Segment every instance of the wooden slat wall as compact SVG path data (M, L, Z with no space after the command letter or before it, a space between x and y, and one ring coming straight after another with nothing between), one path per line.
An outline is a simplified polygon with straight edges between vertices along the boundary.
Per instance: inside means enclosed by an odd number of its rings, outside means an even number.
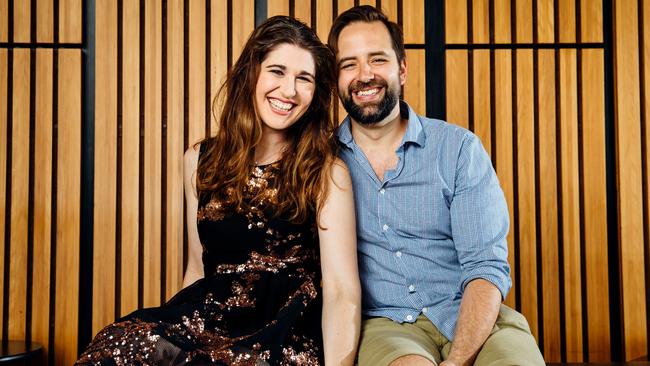
M82 0L53 0L23 1L0 0L0 43L43 43L39 49L0 47L0 233L4 239L0 251L2 301L0 305L2 338L35 340L45 346L48 364L72 364L78 354L79 330L91 328L93 334L111 321L136 309L160 304L180 290L185 258L182 186L182 151L217 128L210 105L231 63L235 61L255 22L255 1L189 0L96 0L95 81L92 295L92 324L81 324L80 302L80 244L82 95ZM608 70L604 48L603 0L445 0L445 21L446 57L446 120L474 130L490 153L510 208L511 228L508 238L513 287L505 303L525 313L548 361L609 361L612 349L622 349L622 358L631 359L648 354L648 282L650 278L650 175L648 111L650 107L650 1L644 0L613 1L614 130L608 131L605 81ZM267 16L292 15L315 27L323 42L336 15L357 4L380 5L389 17L404 27L409 75L403 96L420 115L426 112L425 2L420 0L323 0L311 1L267 0ZM606 139L614 131L617 234L617 258L610 258L608 208ZM610 283L620 291L620 299L610 298ZM619 333L609 325L620 325L622 340L610 337ZM336 116L341 120L346 114L339 106Z

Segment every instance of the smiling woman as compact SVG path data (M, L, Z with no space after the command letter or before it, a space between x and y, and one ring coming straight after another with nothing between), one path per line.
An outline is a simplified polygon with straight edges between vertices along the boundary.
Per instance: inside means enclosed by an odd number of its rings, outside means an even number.
M333 55L307 26L293 18L278 16L265 21L252 34L219 93L219 126L216 136L187 149L184 168L189 250L189 257L183 290L161 307L138 310L101 330L76 364L111 365L269 365L285 364L318 365L325 363L352 365L359 333L360 290L357 270L354 210L350 178L342 162L335 158L336 146L332 137L335 126L330 114L332 94L335 81Z

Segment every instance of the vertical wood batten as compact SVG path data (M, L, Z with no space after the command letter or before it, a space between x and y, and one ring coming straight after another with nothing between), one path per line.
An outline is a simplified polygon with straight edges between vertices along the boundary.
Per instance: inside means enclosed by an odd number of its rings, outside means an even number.
M330 0L317 0L317 9L316 13L317 19L317 27L316 31L321 41L326 45L328 36L333 20L333 2Z
M209 85L213 102L217 94L220 87L226 80L228 68L227 51L227 33L222 29L213 26L211 29L212 34L210 38L212 43L211 50L211 85ZM220 0L214 0L211 6L212 15L211 18L212 24L227 24L227 4ZM219 113L221 107L218 105L211 105L211 126L212 136L216 133L218 126L218 114L215 116L214 112Z
M189 69L188 77L189 76L189 122L188 140L190 145L195 143L205 136L205 108L206 78L205 72L206 68L206 51L205 47L206 41L206 21L205 4L201 1L189 1L189 64L184 66Z
M516 39L515 37L517 43L533 43L533 32L532 9L533 9L532 0L516 0L516 6L515 13L517 25L516 30Z
M412 1L403 1L403 8L402 10L404 19L409 20L404 23L403 27L404 37L404 42L407 44L425 44L424 23L424 1ZM422 69L423 73L424 69Z
M496 43L511 43L511 0L494 0L494 35Z
M512 89L512 77L511 56L512 50L497 50L495 54L495 89L494 102L495 110L496 138L497 174L507 202L511 228L514 224L514 179L513 150ZM514 230L510 229L507 237L508 249L508 260L511 270L512 287L504 303L510 307L515 309L516 285L515 263L514 259L517 255L514 243Z
M52 185L52 81L52 60L53 54L52 50L36 50L36 87L35 94L36 111L35 122L34 195L34 237L32 315L32 340L42 345L46 353L48 349L48 335L50 319L49 315L50 291L50 267L51 245L50 241L52 209L51 205Z
M472 25L473 33L472 37L473 43L478 44L482 44L489 43L489 0L473 0L472 19Z
M59 24L59 41L65 43L82 43L82 0L58 0L59 2L60 15Z
M232 61L233 63L238 59L247 39L254 28L254 0L243 0L234 2L233 1L232 14L229 15L234 19L240 20L233 23L232 36L233 34L232 43ZM308 26L311 23L307 22Z
M299 1L294 1L294 17L299 20L311 27L312 22L311 15L312 14L311 9L311 1L303 0L304 1L297 0Z
M160 215L161 207L161 184L162 180L161 171L161 146L162 136L161 93L162 87L161 72L162 68L161 59L162 32L161 23L162 7L159 1L153 0L146 0L145 11L145 34L144 107L144 169L144 195L143 199L144 221L144 252L140 254L145 258L143 270L143 305L147 307L156 306L160 304L161 248L161 219Z
M2 240L0 247L0 269L2 269L2 280L0 280L0 293L5 294L4 281L6 274L4 265L5 261L5 246L6 230L8 229L5 225L6 218L5 213L8 196L6 195L7 171L7 158L8 153L7 148L10 144L8 133L8 108L7 104L8 100L8 95L7 91L8 85L8 51L5 49L0 49L0 141L3 145L0 148L0 233ZM4 301L0 301L0 313L4 315ZM0 315L0 334L3 328L3 316Z
M469 83L468 68L468 52L461 50L448 50L446 53L446 73L447 79L446 86L446 119L450 122L461 126L467 128L469 119L469 106L468 87Z
M397 22L397 16L398 0L382 0L381 3L381 9L388 18L390 21Z
M117 183L115 179L117 172L117 130L116 126L117 116L117 63L122 61L117 59L117 1L100 1L96 6L96 43L101 46L96 48L95 125L95 158L94 185L93 266L93 277L92 297L101 301L102 306L93 306L92 319L92 333L94 334L115 319L115 264L116 207Z
M492 156L491 135L491 106L490 102L491 98L490 79L490 56L488 50L475 50L473 60L473 80L469 81L473 83L473 100L469 101L474 104L474 132L480 139L485 149Z
M13 31L14 33L13 42L20 43L24 42L26 43L30 42L30 28L31 6L31 2L26 0L20 1L14 1L13 2L13 23L14 27ZM10 18L12 14L9 14Z
M544 50L538 52L538 107L538 128L536 132L539 140L538 151L539 176L540 215L538 219L540 223L541 255L540 261L541 269L541 284L543 291L542 305L543 314L544 356L546 361L560 362L560 326L560 290L558 242L558 211L557 204L558 200L557 183L557 161L555 119L556 103L555 66L554 51Z
M289 15L289 0L267 0L267 14L268 18L278 15Z
M117 284L120 289L120 315L125 315L138 308L138 279L139 275L138 260L139 255L138 240L140 227L138 218L139 212L139 195L138 190L140 177L139 173L140 135L139 121L140 109L139 101L140 95L140 73L145 71L140 69L140 28L139 24L140 14L140 5L138 0L124 0L123 5L122 22L123 26L122 57L123 72L122 79L117 82L122 83L122 100L117 102L122 103L122 160L117 163L121 164L122 174L122 179L119 183L121 191L121 258L116 259L121 262L121 283Z
M645 356L648 352L646 325L644 258L638 254L643 252L642 191L640 135L640 120L639 73L637 5L635 1L616 1L614 5L614 97L616 128L616 158L619 213L619 224L620 281L621 285L624 345L624 359L630 360Z
M26 286L28 213L29 165L29 147L30 133L29 129L30 85L30 60L29 50L14 50L13 76L13 90L12 123L12 146L11 177L11 224L9 283L9 306L8 333L9 339L24 339L26 327Z
M426 115L426 103L425 72L425 57L424 50L406 50L406 56L408 64L408 72L407 81L404 87L404 98L415 111L417 113L421 115Z
M564 49L559 51L560 92L561 150L562 203L563 235L564 282L564 286L566 330L566 344L567 360L571 362L581 362L583 357L582 328L581 267L580 206L579 202L580 192L578 151L577 70L576 59L577 51L573 49Z
M601 362L610 361L610 327L608 271L602 270L608 266L607 225L605 146L604 73L603 50L582 50L582 84L583 146L583 177L590 177L584 184L584 189L585 245L587 292L588 340L589 362Z
M641 141L643 169L643 187L644 203L644 228L646 256L645 278L646 294L646 311L650 312L650 123L649 119L650 111L650 2L646 0L641 0L639 3L639 29L640 35L639 42L641 81L641 117L642 143ZM650 338L650 318L646 318L646 324L648 336ZM648 347L650 347L650 339L647 339Z
M79 283L80 183L81 147L81 50L60 50L58 54L60 64L58 82L58 110L57 193L57 238L56 269L56 306L54 325L55 365L73 364L77 356L77 335Z
M37 17L37 34L36 38L37 42L49 43L53 42L53 0L38 0L37 3L36 15Z
M537 42L542 43L552 43L555 41L554 36L555 23L554 14L554 0L537 0ZM536 27L534 23L532 27Z
M8 26L9 22L8 7L8 0L0 0L0 42L7 42L8 38Z
M182 159L184 147L183 142L183 46L183 7L182 0L169 0L168 4L167 55L167 79L168 83L167 92L167 149L168 153L167 170L167 196L166 200L167 208L167 252L165 253L167 262L166 281L166 299L168 300L180 290L183 274L183 200L183 164Z
M527 317L533 334L537 339L539 322L537 289L539 285L537 274L536 210L535 199L535 162L534 158L535 138L533 108L534 104L533 81L533 50L517 50L517 117L517 149L518 207L519 243L521 312Z
M581 41L586 43L593 42L603 42L603 7L602 0L576 0L581 2L580 8L581 10Z
M560 2L558 3L559 11L559 40L556 40L562 43L572 43L576 42L576 2L581 0L556 0Z
M340 14L353 7L354 7L354 0L338 0L338 14Z
M461 0L445 0L445 35L446 43L466 43L468 39L467 30L467 1ZM448 72L447 75L451 75Z

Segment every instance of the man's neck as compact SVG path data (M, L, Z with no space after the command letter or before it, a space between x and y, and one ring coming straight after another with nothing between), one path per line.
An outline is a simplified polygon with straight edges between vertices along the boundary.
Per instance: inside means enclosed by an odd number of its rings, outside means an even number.
M394 149L402 140L408 124L408 119L402 119L400 113L399 103L391 114L385 119L375 124L369 125L365 125L358 122L353 119L351 121L351 132L356 144L362 147L377 148L390 148Z

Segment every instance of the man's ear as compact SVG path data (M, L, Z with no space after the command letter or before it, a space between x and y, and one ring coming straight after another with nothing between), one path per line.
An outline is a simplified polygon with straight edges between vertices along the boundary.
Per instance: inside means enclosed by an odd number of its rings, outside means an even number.
M407 62L405 57L400 63L399 67L399 71L400 85L404 85L406 81L407 73Z

